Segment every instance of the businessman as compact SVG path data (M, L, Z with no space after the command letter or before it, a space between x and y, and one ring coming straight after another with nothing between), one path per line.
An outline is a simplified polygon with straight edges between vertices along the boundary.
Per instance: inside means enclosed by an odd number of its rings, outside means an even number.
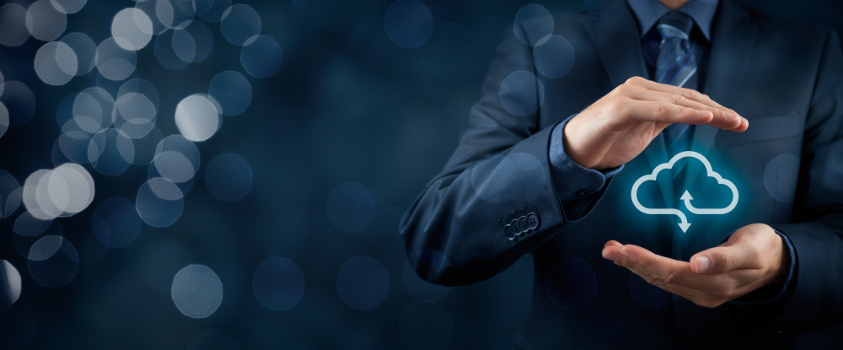
M534 255L533 301L517 344L522 348L755 348L794 349L796 334L838 323L843 315L843 82L843 55L836 33L719 0L606 0L587 13L555 15L552 19L553 33L542 32L546 18L517 21L502 40L483 86L481 100L470 110L470 126L444 170L429 183L402 220L401 229L410 262L420 276L435 283L458 285L484 280L505 269L526 253ZM683 161L673 174L661 176L642 199L645 205L684 210L681 215L652 215L638 210L629 195L634 182L686 150L695 152L734 181L741 197L734 209L721 215L697 215L688 211L692 206L721 199L716 190L693 189L711 174L698 162Z

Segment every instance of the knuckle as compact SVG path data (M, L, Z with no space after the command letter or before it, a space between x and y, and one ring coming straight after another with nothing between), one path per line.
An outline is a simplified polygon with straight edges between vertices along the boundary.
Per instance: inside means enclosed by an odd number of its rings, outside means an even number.
M625 84L639 84L644 80L642 77L636 76L635 76L628 78L625 82Z

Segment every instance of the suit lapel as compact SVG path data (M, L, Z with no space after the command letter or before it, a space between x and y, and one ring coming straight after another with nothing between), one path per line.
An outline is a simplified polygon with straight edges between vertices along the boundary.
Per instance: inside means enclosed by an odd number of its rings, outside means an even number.
M633 14L625 1L613 1L598 13L592 13L592 18L585 22L586 30L597 51L613 87L623 84L628 78L636 76L648 77L638 26ZM643 152L645 158L651 169L669 160L662 136L657 136ZM663 196L666 203L670 203L669 199L673 198L673 189L671 184L664 183L658 183Z

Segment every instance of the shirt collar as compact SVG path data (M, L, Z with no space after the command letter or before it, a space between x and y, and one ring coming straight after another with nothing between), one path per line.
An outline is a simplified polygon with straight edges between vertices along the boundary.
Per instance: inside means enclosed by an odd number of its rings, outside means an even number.
M669 9L656 0L627 0L627 1L639 24L642 37L646 35L655 25L661 17L670 11ZM719 2L719 0L691 0L678 10L690 16L701 30L706 39L710 41L710 35L712 22Z

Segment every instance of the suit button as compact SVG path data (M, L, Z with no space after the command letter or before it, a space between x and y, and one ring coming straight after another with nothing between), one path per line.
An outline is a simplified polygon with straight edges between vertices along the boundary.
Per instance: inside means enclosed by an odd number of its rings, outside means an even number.
M513 235L516 236L516 237L521 235L523 230L520 226L519 221L518 219L514 219L510 224L510 225L512 228Z
M520 226L522 232L525 233L530 231L530 227L528 223L528 220L526 216L523 216L519 218L519 228Z
M590 190L584 189L580 189L580 190L576 192L576 195L580 197L582 197L588 195L589 191Z
M504 228L504 232L506 237L510 240L514 240L515 238L515 234L514 234L512 226L508 224Z
M534 213L530 213L529 215L528 213L527 219L528 225L531 230L534 230L538 228L539 224L539 220L538 215Z

